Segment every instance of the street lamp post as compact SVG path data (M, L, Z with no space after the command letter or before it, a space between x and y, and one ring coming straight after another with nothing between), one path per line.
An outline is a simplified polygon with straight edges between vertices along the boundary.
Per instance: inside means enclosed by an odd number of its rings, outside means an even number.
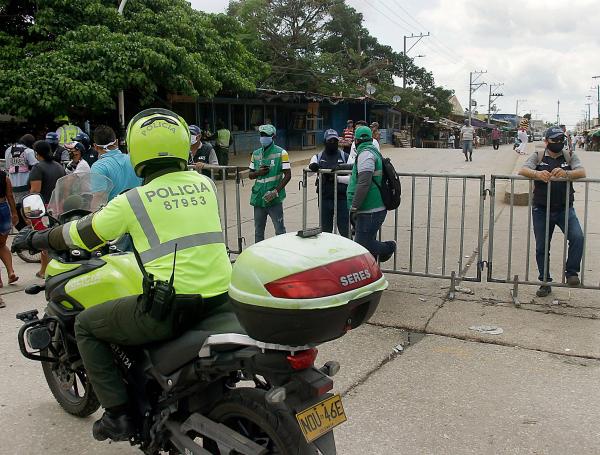
M121 130L121 136L124 140L125 126L125 122L124 91L120 90L118 94L118 112L119 122ZM126 4L128 0L121 0L118 9L118 13L123 17L123 11Z
M369 95L371 95L375 93L376 92L376 88L371 84L369 82L366 86L366 93ZM367 103L366 98L365 96L364 103L364 119L368 124L367 115Z
M597 111L598 121L600 124L600 83L597 83ZM596 76L593 76L592 79L599 79L600 77L600 75Z

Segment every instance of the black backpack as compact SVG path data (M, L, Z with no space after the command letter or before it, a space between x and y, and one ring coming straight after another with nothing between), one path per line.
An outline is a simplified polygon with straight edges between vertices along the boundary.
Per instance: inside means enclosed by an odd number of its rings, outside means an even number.
M384 205L387 210L395 210L400 206L401 200L401 183L399 177L396 172L394 167L389 158L384 158L379 154L382 160L382 179L381 186L373 180L379 189Z

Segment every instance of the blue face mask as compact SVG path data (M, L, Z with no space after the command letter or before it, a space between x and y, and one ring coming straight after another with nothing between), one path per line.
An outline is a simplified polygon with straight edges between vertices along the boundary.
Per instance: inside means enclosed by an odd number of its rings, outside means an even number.
M271 137L266 136L262 136L258 139L260 139L260 142L263 147L264 148L268 147L273 141L273 138Z

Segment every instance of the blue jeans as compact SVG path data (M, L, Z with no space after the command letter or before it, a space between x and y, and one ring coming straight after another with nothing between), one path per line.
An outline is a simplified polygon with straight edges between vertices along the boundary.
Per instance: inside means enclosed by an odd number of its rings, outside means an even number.
M277 204L266 207L262 207L254 206L255 244L263 240L264 240L264 234L266 225L267 215L271 218L274 226L276 235L285 234L286 230L284 224L283 206L281 202Z
M385 220L387 213L386 209L371 213L361 213L357 214L355 227L356 231L354 241L365 247L376 259L380 255L388 255L394 253L394 247L391 243L378 241L376 237L378 232Z
M473 150L473 141L471 140L463 140L463 153L466 155L468 153L472 154Z
M339 234L345 237L349 238L349 211L345 194L343 198L338 197L337 204L337 226ZM322 199L320 208L322 229L325 232L333 232L334 199Z
M539 274L539 281L552 281L550 274L550 245L555 226L559 227L564 234L565 231L565 210L555 211L550 211L549 222L548 257L547 279L544 280L544 264L545 242L546 216L546 207L540 206L534 206L532 209L532 216L533 226L536 244L536 258ZM566 277L578 275L584 247L584 238L582 230L574 209L571 207L568 214L568 232L567 236L568 244L568 255L565 268Z

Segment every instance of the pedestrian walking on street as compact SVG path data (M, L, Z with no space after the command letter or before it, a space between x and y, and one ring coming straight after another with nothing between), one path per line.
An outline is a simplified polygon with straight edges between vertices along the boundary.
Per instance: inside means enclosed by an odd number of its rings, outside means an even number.
M221 120L217 120L216 126L217 130L214 137L215 141L215 149L217 157L219 164L225 166L229 164L229 148L232 143L232 138L231 133L225 126L224 122Z
M470 124L469 120L465 120L463 126L460 131L460 139L463 145L463 152L465 156L465 161L472 161L473 143L475 132L474 128Z
M380 262L384 262L390 259L396 251L396 243L392 241L379 242L376 237L378 232L386 218L387 210L382 200L380 188L382 180L383 160L379 151L373 146L371 128L364 126L359 126L355 132L355 141L357 145L357 158L354 164L347 191L347 198L350 215L355 227L356 234L354 240L363 246Z
M319 197L322 230L326 232L333 232L334 220L334 207L335 207L338 232L345 237L349 237L349 215L346 197L347 184L339 181L335 175L324 173L317 178L322 179L321 184L317 184L317 193L320 187L322 192ZM324 149L319 153L312 156L309 166L309 169L314 172L320 169L335 169L347 163L349 155L339 149L339 136L335 130L331 129L324 132ZM335 193L335 185L337 185L337 200Z
M55 132L48 132L45 136L45 140L49 143L51 147L51 151L53 155L53 159L57 162L61 164L69 160L69 152L64 146L59 144L59 135Z
M341 140L340 145L345 153L350 154L351 148L354 141L354 124L353 120L348 120L346 127L343 131Z
M12 227L17 225L19 221L17 213L16 204L13 195L12 187L10 179L4 171L0 170L0 259L6 268L8 276L8 284L18 281L18 277L15 273L13 266L11 253L6 244L7 239ZM0 300L0 308L5 307L4 301ZM3 288L3 282L0 276L0 288Z
M518 154L522 155L526 154L526 150L528 143L528 138L527 131L529 127L529 121L526 119L521 120L517 134L517 136L520 142L517 148L515 149Z
M12 186L14 197L17 203L20 203L22 198L28 193L28 182L31 169L38 161L32 148L36 138L31 134L24 134L15 145L8 147L5 152L5 166L8 171Z
M141 185L142 181L135 173L128 155L123 154L119 149L118 140L114 131L111 127L104 125L99 125L93 132L94 148L98 154L98 160L91 167L91 172L103 175L111 180L114 186L109 195L109 200L111 200L126 190L132 189Z
M189 125L190 135L190 153L188 161L188 164L194 165L195 169L199 171L204 175L211 177L210 168L220 165L215 151L211 144L207 142L203 142L201 139L201 129L196 125Z
M448 137L447 144L447 148L451 148L452 149L454 148L455 136L453 132L450 132Z
M91 172L90 166L86 160L83 157L85 153L85 147L82 143L78 142L64 144L66 147L69 154L70 160L67 164L65 168L67 174Z
M50 144L43 139L34 143L33 148L39 161L32 169L28 179L29 191L32 193L39 193L46 205L49 203L52 192L56 185L56 181L60 178L66 175L64 167L55 161L52 152ZM40 257L40 270L35 274L39 278L44 278L49 259L47 250L42 250ZM47 226L43 225L41 219L37 220L32 220L32 227L36 230L40 231L46 229Z
M72 142L74 137L83 131L79 127L69 122L69 116L63 115L55 118L55 123L62 125L57 128L56 132L59 136L58 143L63 146L67 143Z
M259 129L261 147L253 152L249 168L249 178L255 180L252 190L250 203L254 208L255 243L261 242L264 238L267 216L271 218L277 235L286 233L284 222L283 203L286 196L285 187L291 179L291 168L287 151L273 143L277 132L273 125L261 125Z
M545 150L531 154L518 174L535 180L534 185L532 212L534 235L536 243L536 260L539 273L539 282L551 282L550 269L550 250L553 233L556 226L564 233L567 227L568 255L564 270L568 286L578 286L580 282L578 275L584 247L584 236L573 205L574 199L574 190L571 181L586 177L586 172L578 156L574 153L568 150L565 134L560 127L552 127L547 130L544 141L546 146ZM545 297L551 293L551 287L543 284L536 293L538 297ZM547 196L549 181L553 178L567 179L564 181L552 181L550 191L550 207L547 207ZM566 204L567 184L570 188L568 207ZM549 226L546 226L546 219L549 214ZM550 238L545 238L546 229ZM568 226L564 226L566 215ZM548 256L544 256L547 247Z
M380 134L379 126L378 122L372 122L370 126L373 136L373 140L380 142L381 132Z
M491 138L492 137L493 148L494 150L498 150L499 149L501 134L500 130L496 127L492 130Z

